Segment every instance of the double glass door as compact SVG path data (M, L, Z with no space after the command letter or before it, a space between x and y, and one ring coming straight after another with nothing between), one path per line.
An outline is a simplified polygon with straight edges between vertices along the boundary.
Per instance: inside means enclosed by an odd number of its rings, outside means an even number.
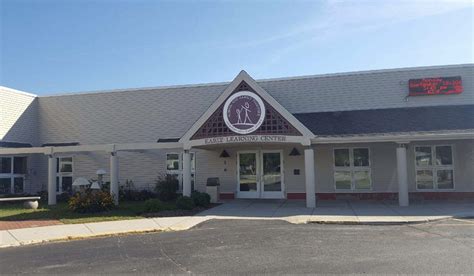
M283 169L282 154L280 150L266 151L243 151L238 153L238 158L237 162L238 166L238 192L237 194L239 198L284 198L283 183Z

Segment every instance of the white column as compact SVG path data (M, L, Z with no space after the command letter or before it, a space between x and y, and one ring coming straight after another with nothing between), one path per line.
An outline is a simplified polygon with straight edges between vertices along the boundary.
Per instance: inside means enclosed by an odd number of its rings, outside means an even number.
M305 149L304 151L305 169L305 176L306 198L306 207L308 208L312 208L316 207L315 184L315 177L314 154L314 150L312 149Z
M400 206L409 206L408 181L407 166L407 161L406 144L399 144L396 150L397 162L398 189L398 193L399 203Z
M54 155L49 155L48 158L48 205L56 205L56 186L57 166L57 162L56 157L52 156Z
M190 196L191 194L191 158L189 150L184 150L183 157L183 178L182 176L183 182L183 196Z
M114 200L115 205L119 204L119 165L118 157L116 152L112 152L110 156L110 192Z

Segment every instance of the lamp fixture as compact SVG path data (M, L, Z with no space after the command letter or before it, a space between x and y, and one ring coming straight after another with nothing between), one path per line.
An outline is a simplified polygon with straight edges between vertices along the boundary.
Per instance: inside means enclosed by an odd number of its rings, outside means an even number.
M96 181L95 183L94 181L90 187L90 189L97 190L101 189L100 188L100 186L98 182Z
M96 174L99 175L105 175L107 173L105 169L100 169L96 171Z
M220 155L219 157L222 158L226 158L230 157L230 156L226 150L224 149Z
M299 156L301 155L299 151L294 147L289 154L289 156Z
M83 186L87 186L91 184L86 178L82 177L77 177L79 178L76 178L72 184L72 186L76 186L78 187Z

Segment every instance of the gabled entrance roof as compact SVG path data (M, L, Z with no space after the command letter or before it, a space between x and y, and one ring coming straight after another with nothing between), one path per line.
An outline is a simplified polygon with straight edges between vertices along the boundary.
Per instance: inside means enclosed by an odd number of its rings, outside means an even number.
M308 145L311 138L315 135L281 105L252 78L244 71L242 70L232 82L228 86L224 91L212 104L206 111L192 126L179 141L185 145L190 144L191 140L198 140L203 137L197 136L196 135L199 131L214 114L215 117L219 110L230 96L239 89L239 86L244 85L249 90L260 96L265 103L270 107L270 110L275 112L275 114L281 115L283 121L288 124L292 137L291 142L297 142ZM193 144L200 144L199 141L193 141ZM229 129L224 124L223 128ZM256 134L260 134L257 129ZM228 135L227 133L222 136ZM192 145L188 145L189 148Z

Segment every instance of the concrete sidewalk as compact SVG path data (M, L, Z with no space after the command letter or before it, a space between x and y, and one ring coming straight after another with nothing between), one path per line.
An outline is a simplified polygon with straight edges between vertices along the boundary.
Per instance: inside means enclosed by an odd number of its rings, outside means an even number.
M39 243L50 241L89 237L138 232L165 231L173 231L186 230L200 223L209 219L207 217L187 216L181 217L150 218L103 222L76 224L67 224L50 226L27 228L7 230L0 231L0 247L8 247Z
M398 202L392 201L357 201L341 200L317 201L317 208L305 208L305 200L231 200L217 207L207 210L196 216L210 216L216 219L281 219L293 223L342 223L351 224L355 223L360 224L392 224L417 223L449 218L454 217L474 217L474 201L429 201L411 202L409 207L402 207L398 206Z
M474 217L474 202L439 202L435 201L423 202L414 202L408 207L399 207L396 202L364 201L318 201L317 207L312 209L306 208L304 201L288 200L234 200L192 216L185 217L153 218L93 223L59 225L29 228L6 230L0 231L0 247L7 247L38 243L49 241L89 237L136 232L159 231L173 231L186 230L202 222L213 219L221 219L284 220L294 224L314 223L369 224L396 224L425 222L454 217Z

